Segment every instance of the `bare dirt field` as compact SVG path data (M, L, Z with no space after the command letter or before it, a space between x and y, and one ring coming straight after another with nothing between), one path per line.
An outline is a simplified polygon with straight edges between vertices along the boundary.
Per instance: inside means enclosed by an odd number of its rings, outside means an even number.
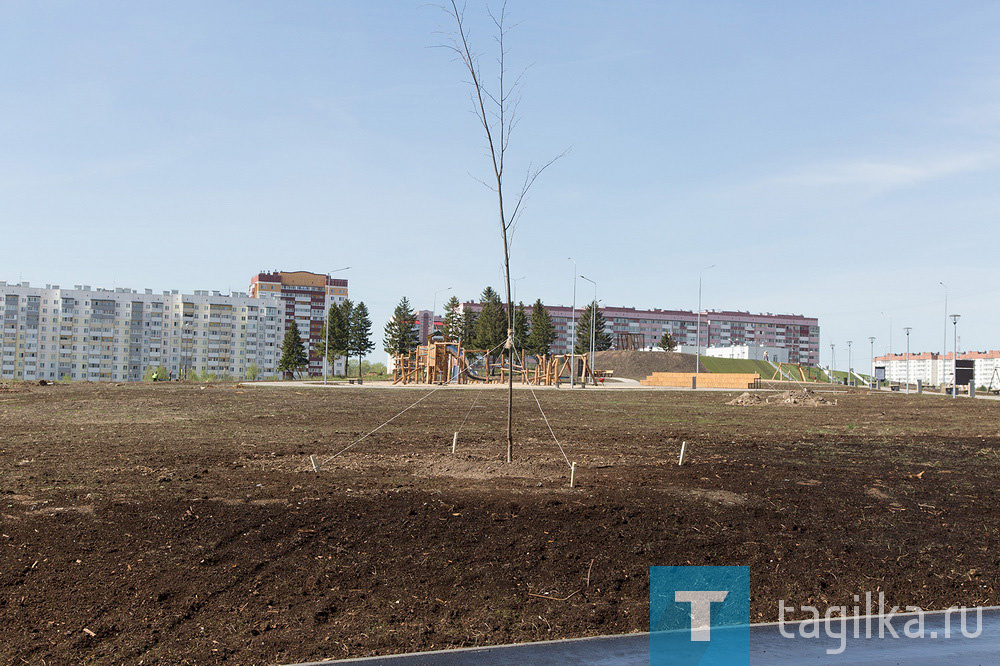
M864 393L837 393L837 405L726 405L738 394L646 391L537 391L555 432L578 467L579 488L568 488L569 470L527 390L514 392L519 422L514 464L502 463L503 391L439 390L351 450L327 463L320 474L309 471L308 454L327 458L425 394L421 390L249 388L166 384L134 385L15 386L0 395L0 663L262 664L647 630L649 565L749 565L753 573L754 606L761 621L777 620L777 600L820 606L851 603L854 594L884 591L890 603L937 607L996 604L1000 550L1000 402ZM455 456L450 453L452 435L468 413ZM686 466L675 464L682 439L689 445Z

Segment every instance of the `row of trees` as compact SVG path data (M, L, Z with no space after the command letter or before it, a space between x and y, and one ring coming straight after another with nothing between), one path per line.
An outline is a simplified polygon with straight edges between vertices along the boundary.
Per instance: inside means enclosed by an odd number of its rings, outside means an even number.
M445 339L461 339L468 348L493 350L504 345L510 324L515 348L525 350L528 354L540 355L550 353L556 338L556 330L550 315L539 298L534 304L529 318L524 302L518 303L511 322L500 295L488 285L480 296L481 309L478 315L470 309L462 309L458 297L452 296L446 304L440 332ZM408 299L404 297L395 308L392 318L385 328L384 350L391 355L408 353L418 347L419 335L415 326L416 316ZM611 349L612 337L605 330L607 322L596 303L590 303L577 320L575 353L582 354L590 350L592 325L596 333L594 337L595 349L599 351Z
M470 309L462 309L458 297L452 296L446 304L441 333L447 339L462 339L467 347L493 350L505 344L508 325L508 314L500 295L488 285L480 296L481 310L478 315ZM331 307L315 350L319 356L326 357L328 340L331 358L356 356L360 359L375 348L371 340L371 322L368 309L363 301L355 305L348 299ZM523 302L518 303L512 322L514 347L535 355L549 354L556 339L556 329L548 312L539 298L533 305L530 318ZM385 327L384 350L391 355L408 353L418 346L419 334L415 326L416 316L408 299L404 297L395 308L392 318ZM594 342L596 351L611 349L612 336L605 331L606 321L596 303L590 303L577 320L575 353L584 354L590 350L592 321L596 334ZM278 370L292 377L308 364L308 358L297 324L293 321L285 335ZM664 335L659 344L661 348L672 351L677 345L669 335Z
M329 359L330 365L338 357L345 357L349 360L352 355L360 358L374 350L375 345L371 340L371 321L368 309L363 301L355 305L348 298L341 303L332 305L329 310L321 332L321 339L313 348L319 356ZM286 332L282 346L282 353L277 368L287 376L293 376L308 364L308 357L297 324L293 321ZM361 370L359 365L359 378Z

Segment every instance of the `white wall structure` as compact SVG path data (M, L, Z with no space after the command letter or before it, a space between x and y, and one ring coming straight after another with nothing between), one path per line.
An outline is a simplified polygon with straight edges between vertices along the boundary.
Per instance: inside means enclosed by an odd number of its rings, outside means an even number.
M789 354L787 349L775 347L769 347L754 345L738 345L736 346L711 347L700 350L703 356L735 359L766 360L776 363L788 363Z
M14 286L0 280L0 312L3 318L0 333L0 379L28 380L140 381L149 369L163 366L173 377L187 377L193 372L243 379L254 365L263 377L275 375L284 329L283 318L279 316L280 301L273 298L252 298L245 294L198 291L192 294L140 292L124 288L109 290L80 285L64 290L57 285L33 288L26 281Z

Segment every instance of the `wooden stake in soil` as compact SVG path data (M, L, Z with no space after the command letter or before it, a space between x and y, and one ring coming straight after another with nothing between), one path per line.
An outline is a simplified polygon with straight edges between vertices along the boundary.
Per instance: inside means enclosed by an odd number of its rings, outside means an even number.
M318 460L315 455L310 455L310 461L312 465L314 472L319 473L321 470L321 466Z
M679 457L678 465L681 466L683 465L685 455L686 447L686 441L682 441L682 445Z
M570 487L573 488L575 487L575 477L576 463L574 462L572 463L571 464L571 470Z
M455 455L457 442L458 432L455 432L453 436L453 440L451 449L451 453Z

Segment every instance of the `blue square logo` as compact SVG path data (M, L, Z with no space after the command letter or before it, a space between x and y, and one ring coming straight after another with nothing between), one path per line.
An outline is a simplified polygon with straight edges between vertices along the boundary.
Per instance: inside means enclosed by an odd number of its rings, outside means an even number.
M750 600L750 567L692 566L650 567L650 666L685 665L721 665L749 663L746 651L749 638L748 625L752 623Z

